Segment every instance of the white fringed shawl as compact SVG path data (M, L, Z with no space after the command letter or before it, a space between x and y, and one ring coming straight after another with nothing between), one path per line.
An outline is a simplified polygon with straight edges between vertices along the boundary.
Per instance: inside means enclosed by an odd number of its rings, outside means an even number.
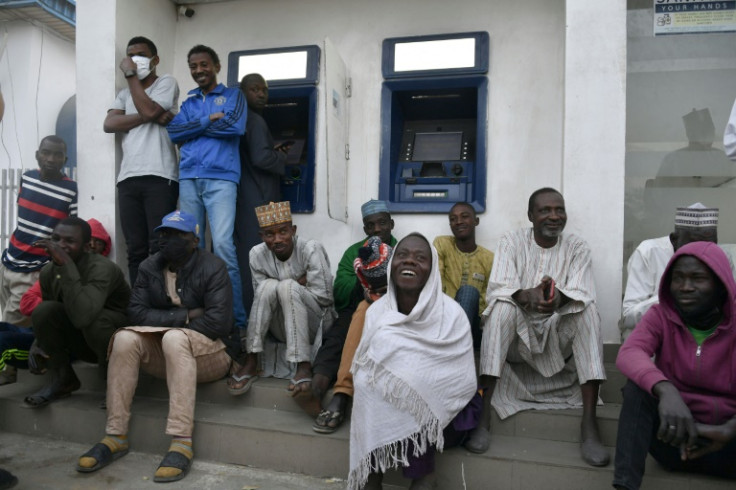
M477 387L470 329L466 315L457 303L442 292L437 251L430 245L432 256L431 272L416 304L408 316L398 312L395 287L391 280L389 263L388 293L367 310L363 334L352 364L355 390L351 421L349 490L362 488L370 473L407 465L407 451L410 440L414 445L414 454L418 456L425 453L429 444L435 444L438 451L443 451L443 430L473 397Z

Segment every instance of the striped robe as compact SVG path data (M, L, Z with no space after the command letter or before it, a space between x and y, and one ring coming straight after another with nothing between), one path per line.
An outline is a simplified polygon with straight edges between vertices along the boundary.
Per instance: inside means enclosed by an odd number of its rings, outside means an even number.
M589 246L580 238L571 234L562 235L555 246L547 249L538 246L534 240L532 227L507 233L501 239L495 258L486 296L488 306L483 314L483 340L481 348L481 374L499 377L491 402L502 419L526 409L556 409L577 407L583 405L579 385L589 380L605 380L600 329L600 319L595 302L595 294ZM558 290L571 300L551 315L524 311L511 297L517 290L536 287L545 275L552 277Z

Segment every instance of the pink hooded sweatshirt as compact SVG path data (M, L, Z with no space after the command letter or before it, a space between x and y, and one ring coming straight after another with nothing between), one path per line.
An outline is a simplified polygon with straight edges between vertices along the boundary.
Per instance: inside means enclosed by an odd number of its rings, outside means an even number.
M621 347L615 364L620 371L644 390L651 393L654 385L661 381L668 380L677 388L696 421L707 424L721 425L736 415L736 317L734 309L736 298L736 285L728 258L717 244L706 242L693 242L680 248L670 260L660 283L659 292L659 304L650 308ZM682 255L694 256L703 262L717 275L726 288L727 298L722 307L723 317L715 332L699 346L676 310L670 290L670 279L673 263ZM652 361L651 356L656 355L656 360Z

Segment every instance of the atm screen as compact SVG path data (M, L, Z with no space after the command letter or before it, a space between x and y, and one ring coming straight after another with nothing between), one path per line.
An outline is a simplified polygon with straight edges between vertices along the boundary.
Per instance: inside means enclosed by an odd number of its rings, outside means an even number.
M461 156L462 140L463 132L428 132L424 133L415 133L412 158L413 161L447 161L460 160Z

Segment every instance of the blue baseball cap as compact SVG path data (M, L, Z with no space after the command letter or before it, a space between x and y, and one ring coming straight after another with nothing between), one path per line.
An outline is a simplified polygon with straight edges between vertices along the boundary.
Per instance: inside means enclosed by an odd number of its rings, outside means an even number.
M154 229L155 233L165 228L174 229L185 232L190 232L198 235L198 225L194 216L188 213L176 209L175 211L165 216L162 220L162 224Z

